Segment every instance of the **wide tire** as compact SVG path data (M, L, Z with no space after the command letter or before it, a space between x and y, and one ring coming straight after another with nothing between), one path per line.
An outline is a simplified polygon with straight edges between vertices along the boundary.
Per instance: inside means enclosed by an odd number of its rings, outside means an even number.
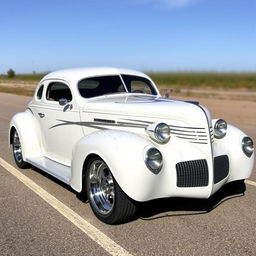
M105 223L110 224L120 224L128 221L132 219L135 215L136 211L136 207L135 202L126 195L115 180L109 168L103 160L99 157L95 157L88 162L86 170L85 188L90 205L96 217Z
M14 159L18 167L22 169L26 169L29 168L29 164L23 160L22 149L20 141L19 136L16 130L15 130L12 137L12 148Z

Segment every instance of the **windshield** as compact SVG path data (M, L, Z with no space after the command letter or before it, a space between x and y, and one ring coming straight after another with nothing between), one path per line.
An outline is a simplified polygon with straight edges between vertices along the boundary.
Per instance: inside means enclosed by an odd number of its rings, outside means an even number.
M149 80L143 77L128 75L121 75L122 78L125 84L128 91L128 92L135 93L141 93L146 94L157 95L157 93L152 84Z
M78 84L78 88L80 93L82 97L88 98L100 96L107 94L120 93L138 93L158 95L154 88L151 82L147 79L142 77L129 75L114 75L112 76L104 76L88 78L81 80Z
M96 77L84 79L79 82L78 87L80 93L82 97L89 98L103 95L105 94L121 92L126 92L126 90L124 86L120 77L120 76L116 75L114 76L108 76Z

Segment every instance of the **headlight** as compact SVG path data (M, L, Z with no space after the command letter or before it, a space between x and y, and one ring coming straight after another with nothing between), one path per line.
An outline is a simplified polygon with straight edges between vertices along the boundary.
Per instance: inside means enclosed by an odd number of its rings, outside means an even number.
M163 164L163 160L161 152L158 149L154 148L150 147L152 148L147 148L145 153L144 160L147 166L154 174L158 174L159 173L161 169Z
M215 124L214 127L214 134L215 138L220 139L224 137L225 137L227 129L227 123L226 121L222 119L218 119Z
M166 143L170 140L171 134L170 129L168 125L164 123L156 123L148 126L146 130L150 137L160 143Z
M243 151L247 157L249 157L253 154L254 150L253 140L249 137L244 137L242 141L242 147Z

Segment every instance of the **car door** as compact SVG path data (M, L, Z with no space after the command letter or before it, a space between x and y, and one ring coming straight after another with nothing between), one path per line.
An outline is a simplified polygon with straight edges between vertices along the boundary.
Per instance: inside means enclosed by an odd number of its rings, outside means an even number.
M52 80L45 82L45 87L43 101L36 110L36 115L41 127L42 137L42 141L45 157L71 167L72 153L73 148L77 141L83 137L83 131L80 125L80 117L78 105L76 103L69 85L68 83L62 80ZM64 105L60 105L59 100L64 98L68 103Z

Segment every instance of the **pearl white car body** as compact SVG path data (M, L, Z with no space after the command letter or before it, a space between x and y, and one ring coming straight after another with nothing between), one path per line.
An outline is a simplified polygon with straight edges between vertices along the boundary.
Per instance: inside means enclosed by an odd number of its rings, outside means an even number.
M69 185L77 192L82 192L87 163L92 156L102 160L111 171L112 177L127 197L135 201L142 202L158 198L175 197L208 198L228 182L247 179L251 174L254 160L253 145L249 137L240 130L228 123L227 127L221 123L219 129L224 129L224 136L218 136L217 120L212 120L208 110L196 102L189 102L172 99L163 98L152 80L147 75L136 71L110 68L86 68L59 71L48 74L39 83L33 98L24 112L16 114L11 120L9 141L17 154L22 150L21 160L37 167ZM112 83L104 84L110 87L115 83L120 82L117 93L103 89L96 92L102 77L107 81L114 79ZM150 148L157 149L155 157L160 159L156 170L152 170L147 162L148 152ZM160 124L168 125L160 131L170 133L166 141L160 142L156 136L156 127ZM15 146L15 136L19 136L20 148ZM119 221L110 221L100 218L105 222L114 223ZM62 90L62 95L58 96L58 89ZM99 210L98 214L104 216L104 212ZM128 87L134 86L134 93ZM81 90L85 90L85 95L81 95Z

